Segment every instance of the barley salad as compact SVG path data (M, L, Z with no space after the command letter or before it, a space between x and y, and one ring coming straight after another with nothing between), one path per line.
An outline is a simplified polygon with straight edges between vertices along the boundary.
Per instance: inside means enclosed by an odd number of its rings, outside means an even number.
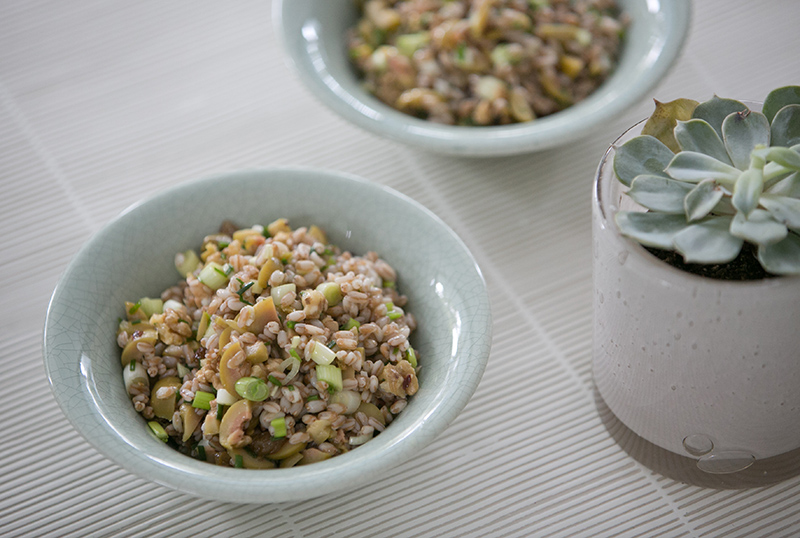
M601 85L613 71L619 56L627 20L612 0L363 0L358 2L362 15L357 24L348 34L348 52L365 88L383 102L403 112L437 123L463 125L498 125L530 121L562 110L584 99Z
M125 303L125 319L120 319L116 342L122 349L123 380L134 406L157 437L185 454L217 465L259 469L309 464L342 454L366 442L385 429L418 389L418 355L407 339L416 326L414 316L404 310L407 299L396 290L396 271L373 251L358 257L329 243L323 231L316 226L292 228L283 217L266 226L240 228L229 222L223 223L218 233L204 237L199 253L191 250L176 255L175 265L183 280L157 297Z

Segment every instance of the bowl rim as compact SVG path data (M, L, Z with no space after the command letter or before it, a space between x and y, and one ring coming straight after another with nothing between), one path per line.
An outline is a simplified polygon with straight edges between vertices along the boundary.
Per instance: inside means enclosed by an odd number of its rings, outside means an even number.
M63 413L78 433L107 458L135 475L196 497L244 503L263 503L306 500L341 489L342 473L347 473L345 487L353 487L375 481L389 469L409 460L446 429L468 402L479 383L489 358L492 328L490 304L485 280L479 266L465 244L449 226L425 206L390 187L347 173L308 167L272 167L233 171L186 181L160 191L129 206L97 232L80 248L61 275L50 298L45 319L42 342L43 361L51 391ZM99 401L93 382L90 362L77 340L71 340L74 349L53 349L56 337L68 331L57 326L55 316L67 287L94 247L113 234L140 206L173 196L184 189L224 178L238 178L254 174L295 178L309 174L341 180L363 189L372 189L397 199L417 215L423 215L452 240L459 251L472 265L463 269L478 286L479 293L474 297L484 314L472 319L474 333L469 336L468 349L461 351L468 359L468 364L458 360L460 368L448 364L446 379L449 386L458 386L461 390L437 392L421 419L408 426L401 437L381 435L359 449L310 466L289 469L245 470L222 468L194 460L165 445L150 453L139 450L116 428ZM70 354L69 360L55 356L60 353Z
M546 149L585 136L601 126L609 119L621 114L648 94L668 72L679 56L688 35L691 19L691 0L671 0L667 2L653 2L646 0L647 10L665 31L662 38L650 41L647 50L640 53L648 62L639 72L646 75L638 79L643 83L629 85L624 92L590 96L585 100L555 114L541 118L534 122L501 126L469 127L435 124L400 112L381 102L366 92L355 94L344 89L328 70L326 65L313 62L308 54L290 45L290 32L295 29L287 29L287 13L298 6L303 0L274 0L272 15L273 26L287 63L313 95L326 106L343 118L366 130L405 144L435 152L465 156L511 155ZM581 129L575 129L574 120L580 120ZM318 21L305 20L303 26ZM288 10L284 6L295 6Z

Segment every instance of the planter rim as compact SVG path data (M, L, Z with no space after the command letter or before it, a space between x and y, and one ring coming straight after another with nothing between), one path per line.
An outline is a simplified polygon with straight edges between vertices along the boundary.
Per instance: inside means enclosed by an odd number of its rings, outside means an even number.
M674 286L685 286L687 282L720 288L721 290L740 291L764 290L785 287L792 287L800 285L800 275L787 275L755 280L740 281L716 279L693 274L677 268L663 261L651 254L639 243L621 234L611 215L607 215L603 197L601 177L604 167L613 165L609 162L620 140L647 121L647 117L637 122L620 134L607 149L599 163L594 177L592 193L592 204L598 208L601 225L610 229L615 240L626 245L630 256L635 256L653 272L653 276L659 279L663 285ZM761 103L745 100L739 100L747 105ZM612 171L613 181L617 178Z

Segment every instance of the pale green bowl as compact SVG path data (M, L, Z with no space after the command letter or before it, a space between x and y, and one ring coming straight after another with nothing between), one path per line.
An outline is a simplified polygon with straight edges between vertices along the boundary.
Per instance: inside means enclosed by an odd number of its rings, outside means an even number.
M69 421L99 452L136 475L189 494L221 501L257 503L302 500L377 481L388 469L414 457L426 457L422 449L447 427L466 404L480 380L488 358L491 338L491 315L485 283L478 266L460 239L436 216L416 202L388 188L349 175L304 169L274 169L238 172L183 184L131 207L94 236L73 259L54 291L47 314L44 336L44 362L55 397ZM120 354L115 338L118 317L124 314L124 301L156 295L179 279L173 263L175 253L197 247L205 235L214 233L225 218L242 225L262 224L286 216L294 226L317 224L324 228L333 243L360 255L374 249L398 271L398 288L409 297L408 309L417 317L418 327L411 339L421 358L420 389L400 416L378 437L348 453L317 464L289 469L259 470L222 468L192 459L166 446L149 433L145 420L134 411L122 381Z
M286 52L301 80L319 100L345 119L373 133L419 148L441 153L470 156L509 155L536 151L564 144L588 135L644 98L665 75L678 56L688 32L691 10L690 0L618 0L619 5L630 15L632 20L620 62L613 76L587 99L563 111L528 123L504 126L476 127L439 125L398 112L374 97L362 88L347 58L345 34L358 18L353 0L274 0L273 20Z

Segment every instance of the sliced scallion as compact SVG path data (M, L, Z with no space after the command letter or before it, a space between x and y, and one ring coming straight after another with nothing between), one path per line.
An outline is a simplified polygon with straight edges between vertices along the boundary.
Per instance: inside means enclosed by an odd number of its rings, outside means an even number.
M218 403L217 408L217 418L218 420L222 420L225 411L224 410L225 406Z
M220 265L214 262L209 262L200 272L198 279L204 284L213 290L219 289L226 285L228 281L228 277Z
M345 325L342 330L352 330L353 328L357 328L361 326L361 323L357 320L355 318L351 318Z
M277 308L281 306L281 301L286 294L290 292L296 292L296 285L293 283L289 283L278 286L273 287L271 291L271 295L273 299L274 304Z
M210 410L210 402L215 399L215 395L211 393L203 391L197 391L192 402L192 406L199 409Z
M269 392L269 388L263 380L255 377L242 377L235 382L235 390L241 397L251 401L262 401L267 398Z
M175 258L175 266L180 275L184 278L195 271L201 262L196 253L192 250L188 250L184 252L177 254Z
M182 378L188 374L189 372L190 374L190 369L186 366L182 364L178 364L177 366L177 370L178 376Z
M160 314L163 312L164 302L160 299L154 299L146 297L140 300L137 304L141 305L141 309L147 318L148 318L154 314Z
M234 467L237 468L244 468L243 456L240 454L236 454L234 460Z
M313 395L309 395L306 399L307 403L309 401L311 401L319 400L319 395L315 394L311 394Z
M328 365L332 363L336 357L336 353L329 348L317 341L313 341L309 344L313 346L310 356L313 361L320 365Z
M274 385L279 386L283 385L282 384L278 379L271 375L268 376L268 381Z
M281 438L286 437L287 431L285 417L279 417L272 420L270 424L274 431L273 438Z
M162 425L156 421L149 421L148 426L152 433L160 440L167 443L169 437Z
M216 398L218 405L231 405L236 402L239 398L229 392L223 388L221 388L217 391Z
M343 296L340 285L336 282L324 282L317 286L316 290L322 293L325 297L330 307L331 306L337 306L342 300Z
M139 309L142 305L141 306L141 302L137 302L130 307L127 314L131 315L135 314Z
M316 373L318 381L322 381L328 384L329 390L335 391L342 390L343 384L342 373L340 369L336 366L328 364L317 364L316 369Z
M290 354L292 358L298 361L300 361L302 360L297 351L295 348L291 348L290 350Z
M200 445L197 446L198 459L205 461L206 461L206 455L204 446Z
M406 358L409 363L415 368L417 367L417 359L415 351L412 347L409 347L406 352Z

